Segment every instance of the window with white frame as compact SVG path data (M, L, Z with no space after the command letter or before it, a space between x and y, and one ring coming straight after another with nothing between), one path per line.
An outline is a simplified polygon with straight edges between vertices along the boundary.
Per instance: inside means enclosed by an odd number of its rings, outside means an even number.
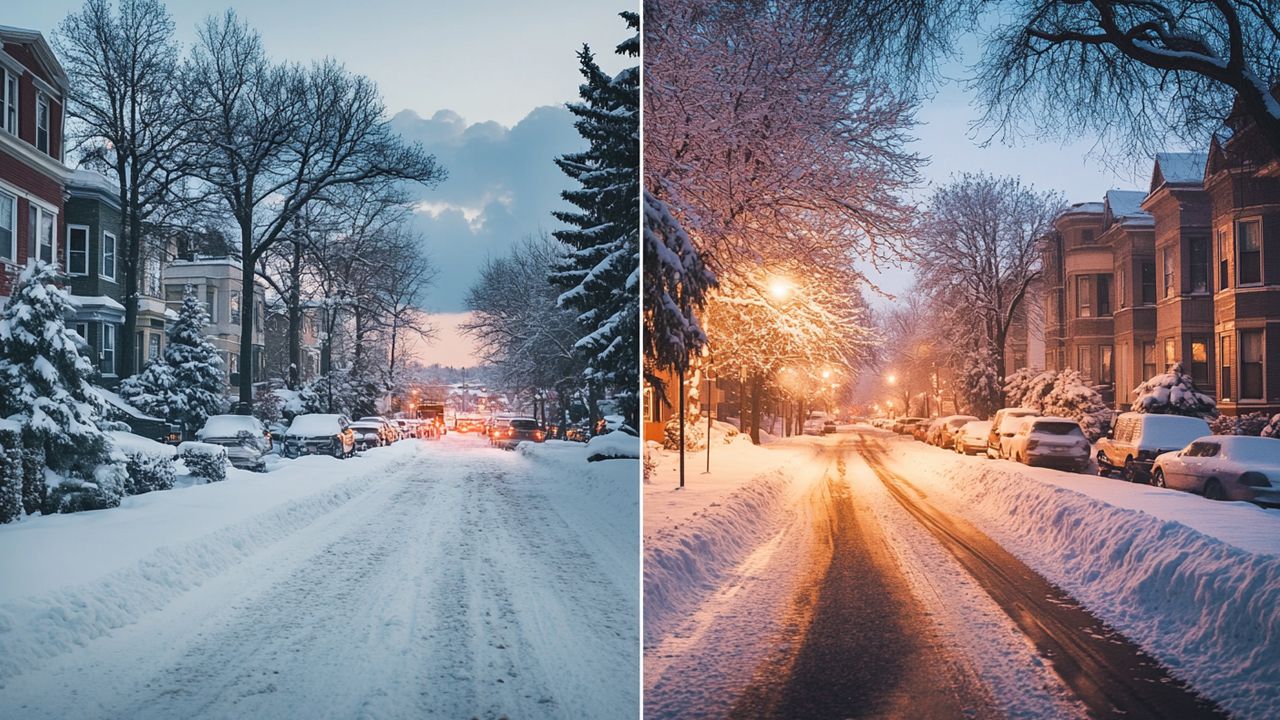
M88 226L69 225L67 229L67 260L66 271L72 275L88 275L89 239L89 230Z
M0 192L0 258L16 262L17 200L15 196Z
M111 233L103 231L102 249L101 276L114 281L116 276L116 237Z
M51 154L50 141L50 106L49 97L40 92L37 96L36 113L36 146L42 153Z
M29 228L34 241L34 256L45 262L52 264L57 258L55 229L56 225L56 216L40 207L31 205L29 215Z
M103 323L102 328L102 343L100 371L103 375L116 375L116 338L117 328L114 324Z
M0 68L0 79L4 80L0 90L0 128L14 135L18 134L18 123L19 91L18 76L10 71Z
M148 333L148 343L147 358L149 361L159 359L161 351L161 337L159 333Z

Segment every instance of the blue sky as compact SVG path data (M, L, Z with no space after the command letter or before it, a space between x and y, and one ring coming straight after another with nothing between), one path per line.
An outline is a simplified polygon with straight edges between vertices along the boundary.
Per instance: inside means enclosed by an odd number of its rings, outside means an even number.
M564 103L575 99L580 78L575 54L584 42L590 44L601 66L610 73L635 62L613 54L614 47L629 35L617 12L638 7L638 3L574 0L534 3L505 0L446 2L439 0L268 0L222 3L205 0L167 0L179 41L188 46L201 19L232 7L260 32L273 58L306 61L331 56L377 82L395 127L436 154L451 175L437 190L422 193L415 223L440 274L427 299L427 309L440 314L441 339L429 350L430 360L450 364L470 364L470 345L454 331L467 291L485 257L500 255L521 236L559 228L549 212L560 206L559 192L570 184L553 163L553 157L581 147ZM24 0L6 6L2 23L51 32L60 20L82 4L74 0Z

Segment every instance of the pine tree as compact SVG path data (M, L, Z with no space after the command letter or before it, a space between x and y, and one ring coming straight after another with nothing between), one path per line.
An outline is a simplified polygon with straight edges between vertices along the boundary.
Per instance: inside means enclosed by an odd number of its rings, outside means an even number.
M697 317L716 281L714 273L705 266L694 244L666 203L645 190L643 195L644 207L644 302L645 342L644 356L648 365L659 371L686 371L690 360L707 344L707 337ZM659 378L651 377L651 382L660 383Z
M222 411L225 386L222 371L222 362L217 350L203 333L210 320L203 304L189 285L178 318L167 332L167 343L162 356L148 364L143 372L122 384L121 395L144 411L183 425L188 434L202 427L209 416Z
M13 521L21 517L23 509L23 470L20 428L14 423L0 422L0 524Z
M106 405L90 381L95 368L80 352L81 339L65 326L64 318L72 311L66 292L56 285L59 276L56 266L38 260L29 263L19 277L12 296L0 316L0 416L19 424L22 441L23 503L27 511L61 512L117 506L123 491L124 467L112 457L107 438L99 427ZM58 483L46 492L45 468L57 475Z
M639 67L630 67L611 77L599 68L588 46L578 53L584 82L580 87L580 102L567 105L576 118L575 127L588 144L587 150L556 158L558 167L581 186L561 194L576 209L555 212L554 216L570 227L553 234L571 248L549 277L553 285L564 289L557 302L576 312L587 333L575 342L586 361L587 382L614 389L631 426L638 421L638 400L635 387L639 372L638 362L639 272L639 223L636 203L639 196ZM631 57L639 56L638 34L619 44L616 52ZM625 11L621 15L630 29L639 32L639 14Z
M1215 400L1197 389L1191 375L1187 372L1183 364L1179 361L1168 371L1149 379L1133 390L1135 398L1131 408L1134 412L1183 415L1211 419L1219 415Z

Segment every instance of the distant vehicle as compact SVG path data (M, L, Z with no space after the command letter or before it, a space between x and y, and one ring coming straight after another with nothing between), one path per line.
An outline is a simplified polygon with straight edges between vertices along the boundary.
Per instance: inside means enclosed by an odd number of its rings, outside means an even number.
M1118 416L1111 431L1096 442L1096 457L1099 476L1109 476L1118 469L1126 481L1133 482L1144 482L1148 479L1155 458L1163 453L1182 449L1195 439L1212 434L1207 422L1201 418L1172 415L1127 412Z
M486 432L486 420L483 416L477 415L458 415L455 420L455 431L462 433L479 433Z
M926 421L926 418L916 417L902 417L895 420L890 428L899 435L910 435L914 426L919 423Z
M499 446L500 442L507 436L510 426L511 421L521 416L502 414L490 418L486 432L491 446Z
M838 426L835 420L825 420L820 431L824 435L837 433Z
M1152 485L1198 493L1211 500L1241 500L1270 505L1280 505L1280 439L1245 436L1227 436L1213 435L1196 439L1181 450L1159 455L1153 463Z
M953 446L956 452L967 455L984 453L986 449L992 421L973 420L964 424L953 435Z
M254 416L225 414L210 416L201 429L196 432L195 436L198 441L222 446L226 449L228 460L237 468L254 470L260 472L266 469L264 457L274 446L269 430Z
M492 441L495 446L505 449L514 449L520 442L529 441L540 443L545 441L546 433L537 420L530 418L518 418L509 419L504 427L496 429Z
M1009 444L1010 458L1027 465L1065 468L1078 472L1087 468L1090 454L1090 445L1077 421L1068 418L1051 416L1024 419L1020 428Z
M434 432L428 433L428 437L437 437L443 435L447 432L446 413L444 402L422 402L418 404L418 417L425 423L434 427Z
M397 423L382 416L366 416L359 419L358 422L369 422L378 423L381 427L384 444L389 445L401 439L402 434Z
M360 420L352 423L351 428L354 435L356 450L365 450L376 447L381 447L389 444L387 437L387 431L384 423L370 420Z
M930 443L943 448L951 448L954 443L953 434L961 428L965 423L980 419L971 415L953 415L941 418L935 434L930 438Z
M354 433L347 417L339 414L302 414L294 418L285 436L284 454L288 457L296 458L302 455L317 454L326 454L338 458L349 458L355 451Z
M1038 411L1028 408L1002 408L996 412L993 418L987 444L987 455L996 459L1001 459L1009 457L1005 451L1006 442L1015 435L1022 423L1022 419L1038 415Z

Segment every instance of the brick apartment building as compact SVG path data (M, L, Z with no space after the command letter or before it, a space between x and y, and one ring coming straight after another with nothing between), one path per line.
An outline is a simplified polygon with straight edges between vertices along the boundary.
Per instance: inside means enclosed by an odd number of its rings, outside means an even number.
M71 173L63 161L64 102L68 91L68 78L40 32L0 25L0 305L8 299L15 279L30 258L36 255L52 263L60 258L59 240L64 234L64 190Z
M1044 239L1046 368L1076 368L1119 408L1128 408L1134 386L1181 361L1201 390L1215 397L1224 413L1280 412L1280 163L1249 120L1235 113L1228 123L1229 137L1213 139L1208 153L1161 153L1156 156L1148 192L1109 191L1103 203L1074 204L1058 216L1052 233Z

